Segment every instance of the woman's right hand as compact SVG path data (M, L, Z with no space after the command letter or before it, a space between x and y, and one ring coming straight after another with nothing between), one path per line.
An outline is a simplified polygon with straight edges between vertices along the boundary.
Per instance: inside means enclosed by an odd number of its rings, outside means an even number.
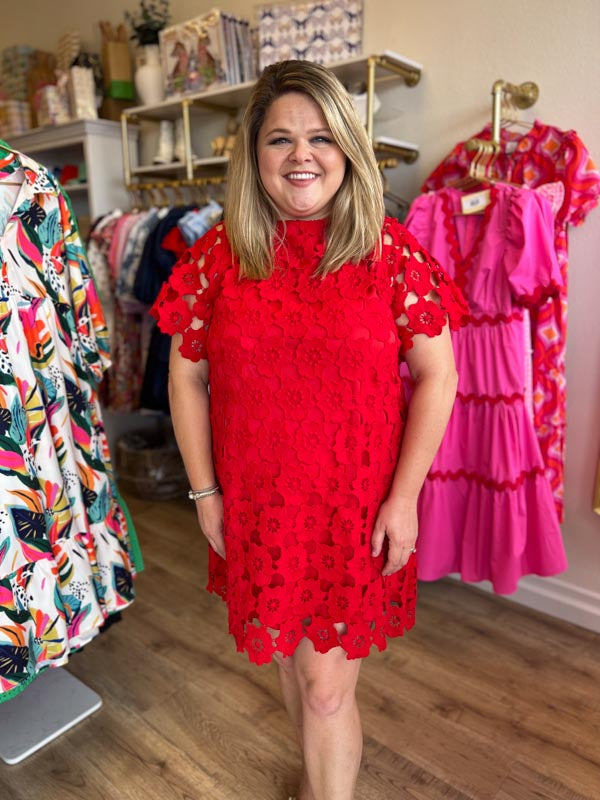
M223 529L223 500L220 492L207 497L196 500L196 506L198 519L202 530L213 550L225 560L225 547Z

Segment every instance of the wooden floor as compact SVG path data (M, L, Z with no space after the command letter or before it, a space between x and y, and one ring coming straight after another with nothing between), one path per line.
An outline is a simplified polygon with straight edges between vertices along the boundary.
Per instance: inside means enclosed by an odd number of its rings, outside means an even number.
M137 580L138 598L120 621L69 661L69 670L101 694L105 703L99 712L18 766L0 765L0 800L285 800L295 790L299 761L292 732L280 702L275 668L251 666L226 634L226 614L221 601L205 592L205 548L185 500L168 504L130 502L148 568ZM364 663L358 688L365 735L364 756L356 800L600 800L600 636L449 581L421 585L416 627L403 639L393 641L384 655L375 653Z

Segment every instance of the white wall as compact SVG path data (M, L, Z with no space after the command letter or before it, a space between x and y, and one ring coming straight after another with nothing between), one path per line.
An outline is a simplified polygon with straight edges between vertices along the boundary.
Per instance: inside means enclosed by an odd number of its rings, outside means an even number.
M516 83L532 79L540 85L541 98L528 115L565 129L574 128L600 164L600 2L596 0L471 0L365 0L365 53L391 48L424 63L423 81L415 89L398 88L386 90L386 100L397 112L394 119L383 124L384 131L421 144L421 158L414 166L401 166L393 175L392 188L409 198L416 194L421 181L455 143L473 133L490 118L490 85L499 77ZM600 519L590 511L595 466L600 450L600 247L600 209L593 212L583 227L571 231L570 296L570 323L566 372L569 383L566 496L566 519L563 529L570 568L559 580L528 580L516 598L600 629ZM84 42L99 48L98 15L116 24L123 19L123 8L136 8L134 1L104 0L101 8L76 0L62 0L58 6L43 0L29 0L4 15L0 38L0 48L17 42L53 50L62 31L79 28ZM172 0L173 21L183 20L216 5L210 0ZM223 10L250 16L254 4L243 0L223 0Z

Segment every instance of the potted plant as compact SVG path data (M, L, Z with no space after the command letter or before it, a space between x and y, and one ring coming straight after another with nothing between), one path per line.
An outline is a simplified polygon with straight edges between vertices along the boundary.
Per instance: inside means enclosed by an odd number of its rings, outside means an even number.
M136 67L134 78L136 89L143 104L155 104L164 99L164 89L159 50L159 33L167 24L170 17L169 0L140 0L138 10L133 12L125 11L125 18L131 29L131 39L137 42Z

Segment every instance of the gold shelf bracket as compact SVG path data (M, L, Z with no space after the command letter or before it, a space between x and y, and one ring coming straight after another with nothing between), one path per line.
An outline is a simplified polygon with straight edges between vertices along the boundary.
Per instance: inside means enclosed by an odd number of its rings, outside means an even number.
M415 163L419 155L419 151L411 148L403 148L396 146L392 146L381 143L374 143L373 148L376 156L380 156L380 161L391 160L401 161L407 164L411 164Z
M492 89L492 133L491 140L496 144L500 144L500 130L502 118L502 102L504 97L508 96L513 104L520 109L526 109L535 104L539 97L539 88L537 84L530 81L516 85L503 80L498 80L494 82Z
M391 57L386 55L373 55L368 57L367 62L367 109L366 113L367 119L366 126L368 138L373 142L373 112L375 88L376 76L376 69L378 66L403 78L407 86L412 87L416 86L419 82L421 77L421 70Z
M416 86L419 82L421 78L421 71L414 67L402 63L385 55L375 56L376 64L389 71L401 76L404 80L407 86L412 87Z

